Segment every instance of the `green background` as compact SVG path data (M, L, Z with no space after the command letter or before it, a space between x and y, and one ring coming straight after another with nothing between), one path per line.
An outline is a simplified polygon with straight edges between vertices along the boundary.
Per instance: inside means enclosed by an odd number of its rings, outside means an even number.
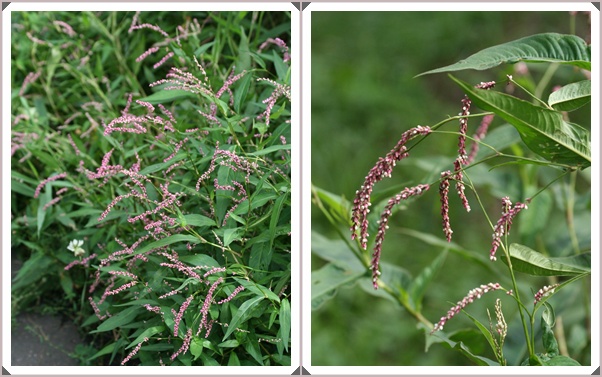
M570 18L568 12L313 12L311 16L311 178L314 185L351 200L371 167L394 146L402 132L417 125L432 125L460 111L463 93L444 73L413 78L419 73L453 63L485 48L537 33L549 32L570 33ZM339 291L336 297L312 313L312 365L473 365L458 353L435 344L428 353L424 353L424 334L416 329L416 321L409 317L399 305L366 293L363 286L358 285ZM438 189L434 188L390 220L391 228L384 243L382 260L404 267L414 276L443 251L399 233L399 228L411 228L443 238ZM501 275L493 275L455 254L449 254L443 268L426 294L423 313L433 323L471 289L479 285L497 281ZM411 151L411 156L397 165L392 178L378 184L377 191L399 184L417 185L434 171L449 170L457 153L457 135L435 135ZM477 250L487 257L491 242L491 232L470 191L468 196L474 209L468 216L451 188L450 213L455 242L470 250ZM498 216L501 196L510 195L514 202L524 198L520 180L516 179L515 168L500 168L490 172L484 167L471 173L490 216ZM550 213L548 218L541 219L551 231L536 240L523 240L514 232L514 242L542 242L560 255L566 250L568 235L561 215ZM521 326L510 321L517 310L509 300L504 302L504 311L510 328L506 346L509 363L517 362L520 357L520 343L524 343ZM508 65L485 71L459 71L453 75L474 84L484 81L503 80L506 74L513 74L513 66ZM575 337L574 347L579 349L579 321L583 319L582 304L564 317L567 338ZM544 92L545 100L553 87L584 78L571 67L560 67ZM487 324L486 308L492 309L496 297L504 298L502 294L492 294L467 309L470 313ZM332 238L338 237L316 207L312 205L312 229ZM589 42L588 15L578 14L576 18L576 34ZM589 241L589 212L584 210L575 220L583 230L580 240ZM457 316L445 328L451 330L471 326L467 317ZM547 284L547 280L521 277L526 291ZM589 128L589 111L586 107L580 114L572 115L570 120ZM529 74L538 82L548 65L529 64ZM559 293L551 302L579 302L584 299L578 294L563 298ZM579 190L588 198L587 170L579 179ZM558 175L551 169L540 169L537 173L545 177ZM469 120L469 135L473 134L480 120ZM325 262L313 256L312 267L315 271ZM458 131L457 123L449 123L443 130ZM494 267L503 274L506 270L499 260ZM504 123L496 118L489 132ZM483 355L493 357L488 348L483 347ZM579 360L587 365L588 351L583 351L585 359ZM471 113L481 112L474 105Z

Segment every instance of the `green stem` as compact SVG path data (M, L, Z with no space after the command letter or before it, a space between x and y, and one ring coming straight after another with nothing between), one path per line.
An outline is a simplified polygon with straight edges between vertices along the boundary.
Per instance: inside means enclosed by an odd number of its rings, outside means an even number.
M547 108L552 109L552 108L540 100L539 99L542 95L544 90L549 84L554 74L559 67L559 64L555 63L551 63L548 67L543 76L541 80L539 81L534 93L536 99L540 102L544 103Z
M577 172L573 171L570 176L570 180L567 188L566 197L566 214L567 224L568 228L573 249L576 254L580 254L579 243L575 228L574 219L575 192Z

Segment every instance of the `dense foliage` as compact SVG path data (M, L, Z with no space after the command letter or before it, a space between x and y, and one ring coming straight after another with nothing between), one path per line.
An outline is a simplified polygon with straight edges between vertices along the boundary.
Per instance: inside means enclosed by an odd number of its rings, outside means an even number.
M164 365L290 365L291 197L290 136L290 13L278 12L12 12L12 131L11 200L13 257L25 262L12 283L13 317L26 308L62 308L81 328L90 343L77 348L81 364Z

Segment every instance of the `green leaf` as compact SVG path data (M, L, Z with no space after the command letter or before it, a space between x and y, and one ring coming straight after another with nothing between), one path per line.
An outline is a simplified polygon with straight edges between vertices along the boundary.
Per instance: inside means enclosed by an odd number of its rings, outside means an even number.
M273 250L268 242L258 242L253 244L249 258L249 267L250 267L259 271L256 274L256 278L260 279L264 277L265 273L260 271L268 271L272 258L273 254Z
M550 356L554 356L559 354L558 344L555 338L554 333L552 329L555 323L555 316L554 311L552 307L549 303L544 303L545 309L542 314L541 320L542 340L543 346L546 352Z
M554 205L552 194L548 191L543 191L535 198L529 207L529 210L521 212L521 220L518 225L519 234L524 237L530 237L529 240L533 239L539 235L547 227L547 222ZM525 197L530 197L536 193L537 193L538 189L535 185L528 185L525 191Z
M112 343L106 346L102 349L89 358L88 361L94 360L95 359L99 357L113 352L114 348L115 350L116 343Z
M194 266L198 266L219 267L220 265L216 260L210 256L205 254L196 254L192 255L184 255L179 258L181 261L185 262Z
M272 153L277 151L284 150L288 150L292 149L290 144L285 144L283 145L275 145L256 151L257 152L248 153L248 155L253 156L260 156Z
M187 224L193 226L199 227L206 226L216 226L216 224L215 220L211 219L208 217L198 214L188 214L183 216Z
M438 255L431 263L431 264L424 268L421 272L412 282L409 291L410 303L417 312L420 312L422 307L422 299L430 283L431 283L438 272L442 268L448 250L446 250Z
M46 186L45 191L40 194L38 199L37 220L37 235L39 239L40 233L44 223L46 216L47 211L43 209L46 204L52 200L52 185L51 183Z
M334 264L328 263L320 269L312 272L311 275L311 304L312 310L316 310L325 302L333 298L336 294L338 289L343 287L352 285L356 283L358 279L365 275L365 271L360 272L345 270Z
M270 221L269 229L270 239L269 244L269 248L272 249L275 237L276 237L276 227L280 220L280 216L285 202L288 198L290 192L286 192L278 197L278 198L275 202L274 206L272 209L272 213ZM289 219L290 222L290 216Z
M194 337L191 342L190 345L190 350L193 357L194 355L194 360L196 360L201 356L203 349L203 342L201 339Z
M228 329L222 340L223 341L234 331L235 331L238 326L249 318L253 310L264 298L263 296L257 296L249 300L248 300L242 304L232 319L228 326Z
M342 225L347 229L351 224L351 204L344 198L312 185L312 196L314 196L314 202L318 201L319 207L329 219L334 226ZM331 218L336 221L337 222L332 222Z
M234 277L234 280L238 282L241 285L247 290L254 293L258 296L262 296L272 301L280 302L280 298L273 292L269 289L264 286L248 280Z
M44 275L43 271L48 271L55 262L55 260L41 252L35 252L22 266L15 277L11 286L11 290L14 290L25 287L41 279Z
M582 81L569 84L551 93L548 99L548 104L558 111L573 111L583 106L591 101L591 80L584 80Z
M590 50L584 40L574 35L564 35L556 33L544 33L530 36L484 49L454 64L422 73L415 77L428 74L463 70L467 69L480 70L486 70L505 63L513 64L520 61L537 62L553 62L572 65L589 70L591 69L590 56Z
M235 352L231 352L229 357L228 364L228 366L240 366L240 362L238 357Z
M341 240L332 240L325 237L316 231L312 231L311 236L311 250L314 254L327 261L328 261L344 270L349 270L357 272L365 272L366 268L358 259L353 252L345 242Z
M291 310L289 301L286 299L282 299L279 316L280 328L280 335L284 346L287 352L288 350L288 343L290 334L291 324Z
M172 102L179 99L186 98L198 98L198 96L188 91L176 89L172 90L167 90L163 89L156 92L146 97L140 99L140 101L148 102L154 105L167 103Z
M476 105L484 110L493 112L514 126L519 132L523 141L533 152L550 161L575 167L587 167L591 165L590 133L586 130L575 124L565 122L560 112L539 107L527 102L509 95L489 90L477 89L462 81L450 76L464 91Z
M583 253L576 256L555 258L547 257L523 245L514 243L510 245L509 251L512 265L514 270L535 276L566 276L579 275L585 273L591 272L591 253ZM501 259L506 262L504 258Z
M257 339L254 335L255 334L248 334L248 341L244 343L244 347L248 354L250 354L256 362L257 361L259 365L264 365L260 347L259 348L259 343Z
M467 259L475 262L491 273L497 273L497 270L493 268L491 263L488 258L483 255L485 254L467 250L452 241L448 243L444 238L435 236L431 234L422 232L407 228L399 228L400 233L416 238L430 245L442 248L447 249Z
M370 273L365 273L359 281L359 285L362 290L370 295L388 300L397 304L400 302L405 306L409 306L409 291L412 280L411 274L405 269L394 264L381 261L380 266L381 275L379 279L399 295L394 297L382 289L374 289L372 277Z
M465 311L463 309L462 313L466 315L475 325L486 339L494 353L495 354L497 349L496 344L496 342L493 337L489 329L484 325L477 319L469 314Z
M461 341L457 342L452 340L442 331L438 331L430 335L430 329L426 328L423 323L418 326L424 329L427 343L427 347L434 343L438 343L449 349L455 349L461 353L476 364L482 366L500 366L497 362L488 358L476 355Z
M561 355L556 355L549 359L550 360L543 361L543 365L548 366L581 366L581 364L575 360L569 357Z
M223 348L234 348L239 346L240 344L238 340L234 339L219 343L218 346L218 347Z
M92 333L96 333L100 332L109 331L121 326L131 323L140 312L140 307L131 307L126 309L111 317L98 326L96 330L89 332Z
M224 247L228 247L233 241L236 241L241 239L243 233L243 229L239 228L230 228L224 230L224 234L223 239Z
M247 95L252 79L252 75L248 74L240 79L237 87L234 92L234 105L236 113L240 113L242 102L246 99Z
M130 256L136 255L138 254L142 254L151 250L159 248L181 242L187 242L197 244L201 242L199 238L189 235L179 234L175 234L177 235L172 235L151 243L145 246L135 250Z
M129 344L126 348L127 349L137 345L138 344L144 340L144 338L149 338L156 334L161 332L165 330L167 328L163 325L158 325L160 326L155 326L148 328L141 333L136 339Z
M547 300L560 290L572 283L580 279L589 275L589 273L585 273L573 277L565 281L558 286L554 288L551 292L544 296L535 304L533 312L535 314L539 308L545 304Z

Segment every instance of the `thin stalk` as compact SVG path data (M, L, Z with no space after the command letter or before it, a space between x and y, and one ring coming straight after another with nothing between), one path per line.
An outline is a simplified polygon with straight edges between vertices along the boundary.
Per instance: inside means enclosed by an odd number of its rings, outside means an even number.
M541 102L542 101L538 99L542 96L544 90L549 84L554 74L560 65L556 63L551 63L548 67L541 80L539 81L534 93L536 99ZM544 103L546 107L551 109L551 107Z
M579 243L575 228L574 219L575 192L577 172L571 172L570 179L567 187L566 188L566 217L568 228L573 250L576 254L580 254Z
M532 98L534 102L540 104L546 108L552 110L552 107L545 102L540 99L543 90L548 83L554 73L552 72L543 86L540 84L545 81L542 77L542 79L536 88L534 93L529 92L528 90L519 84L510 77L509 76L509 81L513 83L517 87L521 89ZM546 74L550 71L550 68L547 69ZM544 78L546 77L544 73Z

